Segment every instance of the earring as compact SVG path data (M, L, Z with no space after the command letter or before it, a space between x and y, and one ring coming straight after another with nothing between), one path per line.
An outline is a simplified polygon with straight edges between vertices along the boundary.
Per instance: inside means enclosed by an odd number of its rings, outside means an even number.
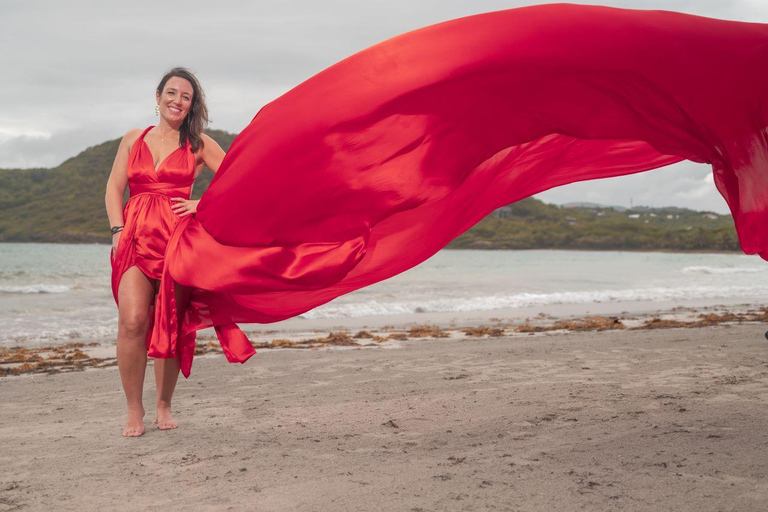
M156 117L157 116L159 116L160 109L159 105L156 105L155 110Z

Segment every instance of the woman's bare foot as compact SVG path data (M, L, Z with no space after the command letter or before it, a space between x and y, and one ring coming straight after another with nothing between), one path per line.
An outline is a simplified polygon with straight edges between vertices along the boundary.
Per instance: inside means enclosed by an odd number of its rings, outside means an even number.
M139 408L130 408L129 406L127 423L122 435L126 437L138 437L144 434L145 430L143 420L145 413L143 407Z
M155 423L159 429L164 430L173 429L178 427L178 424L171 414L171 408L170 404L158 403L157 406L157 417Z

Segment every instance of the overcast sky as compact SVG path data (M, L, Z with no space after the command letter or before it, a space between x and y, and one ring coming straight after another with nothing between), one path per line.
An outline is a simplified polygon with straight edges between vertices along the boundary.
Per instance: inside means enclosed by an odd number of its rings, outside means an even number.
M133 0L126 2L103 0L0 0L0 70L0 168L52 167L92 145L122 136L128 129L156 124L154 89L164 71L179 64L195 70L206 91L213 128L239 133L262 106L311 76L351 54L400 33L462 16L544 2L485 0L263 0L213 1ZM712 183L710 167L687 162L634 176L575 184L538 195L547 202L589 201L606 204L663 206L671 205L724 212L728 209ZM644 9L663 9L741 21L768 22L767 0L607 0L600 2L572 2Z

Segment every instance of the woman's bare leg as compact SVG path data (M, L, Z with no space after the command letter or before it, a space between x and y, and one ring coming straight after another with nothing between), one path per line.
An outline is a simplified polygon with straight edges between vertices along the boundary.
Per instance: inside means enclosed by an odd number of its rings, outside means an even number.
M156 421L158 428L164 430L176 428L178 424L171 415L171 402L179 374L179 366L178 359L174 358L167 359L155 359L154 363L157 392L157 404L156 402L157 417Z
M149 313L154 284L137 267L132 266L122 275L118 291L119 314L117 344L117 361L123 388L127 403L127 424L122 436L135 437L144 434L143 418L145 414L142 401L144 379L147 360L146 337L149 326Z
M179 372L179 363L177 358L171 358L167 359L155 359L154 362L157 392L157 417L156 422L159 428L163 430L176 428L178 424L171 414L171 400L177 383ZM174 287L177 311L181 313L185 310L187 302L189 298L189 289L176 284ZM178 325L182 325L181 316L178 319Z

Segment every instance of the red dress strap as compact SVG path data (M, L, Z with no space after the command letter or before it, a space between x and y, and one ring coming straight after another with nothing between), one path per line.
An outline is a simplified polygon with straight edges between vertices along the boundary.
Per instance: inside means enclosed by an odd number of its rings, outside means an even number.
M142 141L148 131L155 127L155 125L151 125L145 129L137 139L137 142Z

